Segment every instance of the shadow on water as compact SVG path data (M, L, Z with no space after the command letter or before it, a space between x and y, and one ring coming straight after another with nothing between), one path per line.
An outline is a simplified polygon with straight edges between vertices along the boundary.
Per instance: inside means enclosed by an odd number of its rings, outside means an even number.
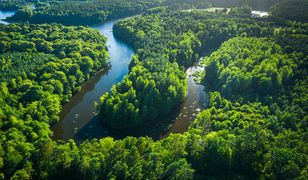
M85 105L86 104L93 106L91 111L87 112L84 112L86 116L93 116L96 114L96 110L94 106L93 105L92 101L84 102L88 100L84 96L89 92L93 91L95 89L95 85L98 83L102 76L107 76L109 71L109 68L105 68L98 72L94 75L82 85L80 92L79 92L71 98L69 102L64 105L60 114L59 113L60 120L64 120L78 105L78 104L83 101ZM56 139L61 139L65 136L71 136L70 133L76 131L75 127L81 127L85 124L84 123L83 121L78 121L80 114L76 113L75 117L71 117L71 121L67 122L68 121L60 121L52 126L53 134L54 132L53 138ZM70 126L70 122L77 125L74 127L75 126ZM106 87L105 90L107 91Z
M128 136L138 137L143 136L148 136L153 138L154 139L159 139L160 135L160 133L162 133L163 128L160 127L159 124L152 122L145 124L140 125L139 127L135 127L134 129L116 130L106 128L101 122L101 120L97 117L99 116L96 116L88 122L88 124L81 129L74 135L73 140L74 138L77 142L81 142L88 139L107 137L107 136L112 137L115 139L120 139L124 138ZM160 126L162 123L161 121Z
M203 71L203 67L199 65L201 64L196 64L186 70L188 85L188 94L185 100L181 105L180 107L173 116L172 123L166 132L160 135L160 139L167 137L170 133L183 133L187 131L191 123L196 117L198 113L206 108L208 103L208 99L209 99L208 95L205 91L205 86L202 85L195 82L194 77L194 73Z
M136 137L147 136L152 138L156 140L161 139L163 133L164 134L168 134L168 130L174 121L174 119L178 116L179 112L178 106L171 114L166 117L162 119L158 119L155 121L153 121L146 123L141 124L140 126L129 129L121 130L117 130L106 128L102 123L98 116L96 116L90 120L87 124L74 135L73 139L80 143L81 142L88 139L107 137L107 136L112 137L115 139L122 139L128 136Z
M158 119L155 121L153 121L146 123L141 124L140 126L129 129L121 130L117 130L106 128L107 127L102 124L102 122L97 115L89 121L87 125L86 125L75 134L73 138L74 139L78 142L81 142L88 139L107 137L107 136L112 137L115 139L122 139L128 136L136 137L147 136L152 138L156 140L161 139L161 135L164 134L168 134L168 132L170 125L174 122L173 120L179 115L178 107L174 109L174 110L171 114L166 117L162 119Z
M201 71L205 67L201 67L198 63L192 67L188 68L186 72L187 76L188 86L188 94L186 98L182 104L174 108L171 113L167 116L161 117L155 121L144 123L138 127L130 129L122 130L112 130L105 127L97 116L90 121L81 129L74 135L74 139L78 142L81 142L87 139L100 138L110 136L116 139L120 139L124 138L128 136L138 137L143 136L148 136L156 140L161 139L167 137L171 133L183 133L187 131L190 124L195 118L199 112L207 107L208 101L208 96L203 85L198 84L195 82L193 74L197 71Z
M139 137L142 136L148 136L154 139L161 139L166 137L171 133L182 133L187 131L191 123L196 117L199 112L207 107L209 97L205 90L205 86L195 83L193 74L198 71L202 71L204 68L197 64L187 69L188 95L182 104L174 109L168 116L161 117L155 121L145 123L132 129L124 130L111 130L105 127L96 115L96 110L94 106L94 102L98 101L101 95L109 91L113 85L121 81L128 72L128 65L134 53L133 49L130 46L119 40L114 36L112 31L113 25L119 20L113 20L92 28L99 30L101 34L107 37L107 44L109 51L111 68L105 68L95 74L81 86L81 91L72 97L68 103L64 105L60 114L60 121L52 126L53 134L53 139L58 140L67 140L71 138L75 139L78 143L88 139L98 138L110 136L116 139L120 139L129 136ZM5 24L9 24L2 20L7 17L12 16L15 12L0 11L0 23ZM214 49L207 52L205 54L207 57Z
M115 21L110 21L103 24L92 27L92 28L96 29L107 38L107 45L109 50L110 58L110 63L111 67L107 70L103 70L92 77L86 82L82 86L81 91L79 92L71 98L69 103L65 104L60 114L60 121L52 126L53 134L52 138L56 140L60 139L63 140L67 140L71 138L74 138L79 131L84 132L87 128L91 134L98 134L104 131L105 127L100 128L95 131L86 127L92 127L88 124L95 123L95 117L96 111L93 103L99 101L100 96L107 92L109 92L112 86L113 85L121 81L128 72L128 66L131 59L134 53L133 49L128 45L114 37L112 27L113 29L113 24L117 22L117 20L113 20Z
M123 42L115 38L112 30L113 24L117 21L111 21L101 25L92 28L98 29L103 35L107 37L107 45L109 50L111 67L109 70L103 70L97 73L82 86L81 91L71 98L70 102L64 105L60 116L61 120L52 127L53 133L54 131L53 139L67 140L72 138L79 142L81 142L87 139L100 138L110 136L116 139L120 139L129 136L139 137L142 136L148 136L154 139L160 139L166 137L171 133L182 133L186 131L191 123L199 112L207 107L208 100L208 96L204 90L204 86L196 83L193 74L198 71L202 71L204 68L197 64L187 69L188 95L182 104L174 109L170 115L161 117L155 121L148 122L132 129L120 130L111 130L101 123L100 119L96 116L96 111L94 106L94 102L99 100L100 96L109 91L113 85L121 81L128 72L128 65L134 53L133 49Z

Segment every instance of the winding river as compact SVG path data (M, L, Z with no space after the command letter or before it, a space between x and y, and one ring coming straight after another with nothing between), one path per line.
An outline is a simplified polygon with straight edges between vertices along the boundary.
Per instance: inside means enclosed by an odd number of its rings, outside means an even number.
M165 137L170 133L177 133L187 131L189 124L195 117L198 112L206 106L207 98L203 86L195 83L192 75L195 71L200 70L201 67L197 65L187 69L188 91L188 95L182 105L174 110L174 112L169 116L159 120L159 123L151 122L147 124L143 124L141 127L123 131L109 130L100 123L96 116L96 111L94 106L94 102L99 100L100 96L111 89L112 85L121 81L128 72L128 65L134 53L132 48L114 36L112 29L117 20L113 20L98 26L92 27L101 31L101 34L107 37L107 44L110 56L111 68L102 70L97 73L82 86L81 91L71 98L70 102L64 105L60 115L60 121L52 126L53 134L54 132L53 139L58 139L67 140L71 138L80 141L87 139L97 138L109 136L119 139L128 136L149 136L155 139L159 139Z
M64 105L60 115L60 121L52 127L54 134L53 138L66 140L70 138L79 139L104 136L109 135L107 131L98 121L95 117L95 111L94 102L99 100L100 96L111 89L112 85L121 81L128 72L128 66L134 53L132 48L123 42L115 38L112 29L116 20L110 21L101 25L95 26L92 28L99 30L101 34L107 37L107 45L110 56L111 68L100 71L93 76L82 86L81 91L71 98L70 102Z
M124 131L111 131L104 127L96 117L96 110L94 106L95 102L99 101L100 96L106 92L110 91L111 86L121 81L128 72L128 66L134 53L133 49L131 47L115 37L112 30L113 26L118 20L113 20L91 28L97 29L103 35L107 37L107 44L110 57L111 68L102 70L98 72L82 85L81 90L71 98L69 102L64 105L60 114L60 121L55 124L51 127L53 134L52 138L56 140L63 140L74 139L77 141L82 141L86 139L98 138L102 137L111 136L118 139L128 136L148 136L156 139L160 139L165 137L172 133L181 133L187 131L188 128L192 120L196 117L197 113L206 107L208 99L207 95L204 90L204 86L197 84L194 80L193 74L197 71L202 70L202 67L197 64L186 71L188 84L188 94L185 100L181 106L175 108L173 112L169 116L154 122L144 124L140 127ZM12 12L0 11L0 19L4 19L15 14ZM0 23L7 24L7 22L0 20Z

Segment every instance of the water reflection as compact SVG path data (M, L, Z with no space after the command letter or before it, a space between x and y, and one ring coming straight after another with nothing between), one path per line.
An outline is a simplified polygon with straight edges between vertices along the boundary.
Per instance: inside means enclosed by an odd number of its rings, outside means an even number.
M94 27L97 29L108 38L107 44L109 49L111 65L111 69L108 71L104 71L100 72L95 75L83 85L81 91L73 97L70 102L65 105L60 115L61 120L52 127L54 134L53 138L65 140L72 138L79 142L88 139L110 136L116 139L120 139L129 136L133 136L137 137L144 136L148 136L157 139L164 138L170 133L181 133L187 131L188 128L191 122L202 109L206 108L208 100L208 97L204 90L204 86L197 84L192 76L195 72L204 69L197 64L187 70L188 94L183 104L179 107L175 107L171 114L166 117L161 117L155 121L142 124L138 127L125 130L113 130L107 129L95 115L95 109L93 105L95 101L99 100L100 96L111 89L112 85L121 81L128 72L128 65L134 53L131 47L116 39L113 34L112 28L115 21L111 21L103 25Z
M15 11L1 11L0 9L0 24L6 24L4 25L10 24L8 22L4 21L7 17L13 16L15 13Z
M61 139L65 140L76 137L75 134L80 133L86 134L89 132L85 132L87 128L89 123L91 124L95 116L95 111L94 102L99 100L100 96L111 89L112 85L120 82L123 78L128 72L128 65L134 53L132 48L123 42L118 40L114 37L112 29L113 25L116 21L111 21L104 24L92 27L99 30L102 34L108 38L107 45L109 50L111 67L109 70L104 70L100 72L95 75L83 85L81 91L71 98L70 102L64 105L63 109L60 115L61 120L52 127L54 133L53 138L56 139ZM95 130L99 132L104 131L104 127L100 127L102 128ZM94 130L89 130L90 134L95 134Z

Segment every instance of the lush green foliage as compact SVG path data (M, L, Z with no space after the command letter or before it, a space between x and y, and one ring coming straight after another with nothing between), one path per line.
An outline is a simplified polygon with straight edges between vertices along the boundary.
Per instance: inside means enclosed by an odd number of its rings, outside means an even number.
M159 1L147 0L141 1L134 1L140 3L140 7L147 3L151 3L156 2L152 5L159 6L167 6L171 9L190 9L192 8L197 9L201 9L211 7L232 7L241 6L245 4L250 6L258 10L267 10L273 5L284 0L163 0ZM33 5L40 6L46 3L47 5L60 4L66 4L68 0L39 0L41 1L35 0L0 0L1 4L0 5L0 9L6 9L15 10L27 5ZM70 0L70 2L76 2L79 4L71 4L77 7L82 3L91 4L94 8L98 8L98 6L93 6L93 2L100 3L99 6L105 6L107 7L114 2L107 0ZM132 7L131 3L125 3L117 1L121 4L122 3L128 7ZM74 10L70 8L66 10ZM96 10L101 10L100 8Z
M186 137L179 135L175 135L163 141L154 142L151 138L134 138L130 137L116 141L111 138L106 138L99 140L86 141L78 147L71 139L68 143L58 145L54 142L49 141L40 147L40 152L35 153L35 164L37 165L35 173L38 177L42 178L47 177L51 178L96 179L176 179L192 179L194 171L190 166L184 157L186 153L185 148ZM182 148L182 149L175 148L175 145Z
M4 53L0 55L1 66L0 71L1 76L0 79L1 82L9 81L14 78L18 76L22 77L25 74L29 74L35 72L36 69L46 63L54 60L55 58L53 55L41 53L18 52L17 52L11 52L7 53Z
M306 42L307 32L305 24L288 24L284 27L272 28L273 24L235 17L234 14L225 15L219 13L215 15L202 12L189 12L165 13L163 7L150 12L144 17L138 17L119 22L115 27L115 33L135 47L139 56L139 60L134 59L131 65L134 73L134 68L148 61L147 57L154 57L159 53L165 53L160 57L168 57L170 62L176 62L182 65L189 65L194 62L182 63L191 58L183 59L178 54L183 36L187 38L185 42L198 42L202 44L197 48L185 48L184 54L189 54L189 49L197 56L200 51L200 47L205 48L214 47L233 36L242 35L226 42L215 52L209 58L205 59L206 69L204 80L205 85L212 91L208 110L203 111L194 122L188 133L181 135L187 138L185 151L189 154L185 157L196 171L197 177L204 178L220 178L224 177L249 179L258 177L283 179L290 178L305 178L308 158L304 149L307 144L305 136L307 112L307 90L305 86L307 82L307 54L305 49L306 43L300 45L301 42ZM112 95L103 96L103 106L107 105L109 98L113 99L124 94L118 91ZM114 114L113 118L124 119L120 114ZM119 87L129 84L125 79ZM258 36L261 38L253 38L248 36ZM103 108L103 116L107 110ZM211 41L216 42L208 45ZM129 101L131 96L126 97ZM121 107L116 104L116 108Z
M38 7L50 4L63 2L67 0L0 0L0 10L16 10L21 9L28 6L28 7L35 8L33 7ZM73 1L84 1L82 0L70 0Z
M0 0L0 9L3 10L16 10L23 6L27 5L27 1L13 0Z
M266 10L280 0L236 0L124 0L76 0L68 1L64 0L60 1L52 0L45 0L41 1L31 0L22 0L18 1L14 0L3 0L4 2L0 5L0 9L19 9L15 15L7 20L14 21L28 21L34 23L38 23L55 22L67 24L81 24L85 25L92 24L96 24L111 19L139 14L151 8L164 6L171 10L192 9L204 9L212 6L217 7L239 7L243 5L248 5L256 9ZM35 10L29 5L35 5Z
M13 24L11 25L0 25L0 61L1 67L0 71L1 75L0 82L0 110L1 144L0 148L1 152L1 172L8 177L12 175L18 168L29 165L29 159L37 146L45 141L51 134L48 125L58 120L58 115L61 108L61 103L67 102L74 92L80 90L80 85L94 73L103 67L107 66L107 60L108 56L105 45L106 39L96 31L83 27L67 27L60 25L25 25Z
M73 92L77 91L82 82L95 72L108 64L106 63L107 53L104 44L106 40L95 31L82 27L67 27L60 25L19 25L13 24L8 26L0 25L1 40L0 44L1 59L1 63L5 66L1 70L3 74L2 79L4 80L11 81L13 76L15 75L14 79L19 79L14 73L23 74L24 78L33 80L37 82L46 81L53 78L60 80L64 87L63 93L61 92L63 102L66 102ZM14 68L22 68L24 71L18 71ZM63 73L68 77L61 77ZM62 73L58 73L57 70L62 71Z
M128 76L126 76L122 82L112 87L111 92L105 94L101 97L100 112L103 119L107 124L113 128L117 128L121 129L129 127L133 127L142 123L142 122L154 120L163 115L167 115L175 105L178 105L186 97L187 89L186 76L184 72L179 69L176 63L171 64L166 59L160 58L149 59L143 63L139 63L132 68ZM137 57L135 57L134 62L138 61Z
M301 54L293 54L290 56L283 54L282 48L274 42L268 39L237 38L224 43L222 47L209 58L205 79L205 83L208 85L212 85L212 88L221 92L224 96L229 97L238 95L253 94L255 99L259 94L262 96L269 94L274 94L282 88L282 86L286 86L291 83L297 66L296 62L300 62Z
M235 14L197 12L166 12L166 8L157 8L146 12L144 15L119 22L114 28L116 35L134 46L136 53L130 65L130 72L121 83L114 86L109 94L103 95L101 99L101 116L112 126L121 128L137 125L145 121L166 115L170 109L180 103L186 94L186 86L184 67L190 66L199 58L201 53L207 49L221 47L204 61L206 65L203 82L211 93L209 107L200 113L187 132L183 134L171 135L163 140L155 141L144 137L136 138L128 137L118 141L108 138L86 141L77 146L73 140L56 142L49 139L52 133L49 128L50 123L57 120L61 104L67 100L91 74L106 65L107 55L104 38L96 31L81 27L67 27L60 25L28 25L14 24L7 26L0 25L0 71L1 75L0 92L0 179L27 179L194 179L217 179L221 178L236 179L283 179L292 178L305 179L307 175L307 93L307 25L300 23L283 23L279 26L272 22L239 17Z
M168 13L165 8L157 9L158 14L152 11L146 12L147 16L140 16L121 21L114 26L114 33L119 37L132 44L137 51L137 55L133 60L131 64L131 72L121 83L112 88L112 91L102 96L100 108L102 119L110 126L114 128L125 128L135 126L145 122L157 119L158 115L166 115L185 98L187 89L186 78L184 74L175 63L185 67L192 65L198 59L202 47L214 47L225 40L242 32L252 29L250 34L261 36L271 34L272 30L263 27L262 23L256 25L254 21L247 19L239 19L223 14L219 14L215 15L204 12L197 13L181 12ZM224 20L216 19L223 15Z
M8 20L15 21L29 21L33 23L37 23L56 22L67 24L95 24L111 19L127 16L129 16L140 13L150 8L158 5L158 0L128 0L124 1L120 0L92 0L87 2L77 1L69 1L53 3L49 5L39 6L35 9L33 9L26 7L21 9L11 18Z
M201 47L206 48L214 47L233 36L239 35L243 36L232 39L223 44L221 48L205 61L207 65L204 81L206 86L217 92L211 94L210 108L201 113L190 129L189 133L184 135L189 137L186 146L188 154L187 159L197 171L200 177L234 177L251 178L259 177L268 178L277 178L281 179L306 176L307 155L303 149L307 143L305 138L307 109L305 94L307 93L304 87L307 82L306 76L307 58L304 48L308 43L298 44L305 41L307 34L305 24L288 24L277 29L273 28L274 24L255 21L249 19L234 17L233 13L228 15L220 14L215 15L199 12L164 13L164 9L156 9L161 15L153 14L151 10L146 17L139 17L122 21L115 26L115 33L119 36L132 44L137 50L139 58L153 57L157 53L165 52L164 56L169 57L169 61L186 65L177 53L181 46L181 35L188 33L201 43ZM247 38L247 36L272 37L270 38ZM200 48L191 48L197 56ZM139 65L133 61L132 66ZM190 52L184 50L184 54Z
M304 148L308 144L305 135L307 128L307 89L305 85L307 81L307 54L296 52L285 54L280 45L275 43L273 39L257 38L246 38L238 37L225 42L218 51L214 52L206 61L207 66L204 81L206 85L211 84L210 88L219 92L212 92L210 100L209 109L202 112L190 128L190 131L203 135L205 139L214 136L217 141L226 145L217 149L221 158L228 158L212 164L215 159L205 158L204 163L211 163L210 167L201 167L198 160L194 166L205 172L214 172L213 175L240 174L246 176L283 179L299 177L303 178L308 175L306 171L308 158ZM213 164L217 167L225 167L224 172L211 169ZM267 87L272 86L270 91Z

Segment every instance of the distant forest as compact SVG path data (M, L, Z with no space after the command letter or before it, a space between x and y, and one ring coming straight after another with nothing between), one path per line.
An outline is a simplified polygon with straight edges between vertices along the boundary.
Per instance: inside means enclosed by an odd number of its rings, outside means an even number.
M17 21L28 21L32 23L46 23L54 22L63 23L68 25L75 24L83 24L81 25L96 24L111 19L124 17L139 14L151 8L162 6L167 7L171 10L189 9L194 8L199 9L211 7L223 7L228 8L241 6L246 4L256 10L269 10L272 6L278 2L283 2L278 5L274 6L272 15L277 15L278 17L291 18L291 20L298 20L305 17L304 13L307 8L307 0L286 1L276 0L260 0L256 1L252 0L162 0L164 1L156 0L101 0L79 1L55 1L51 0L47 1L32 1L22 0L18 1L12 0L1 0L3 1L0 5L0 9L13 10L19 10L16 14L7 20L14 22ZM284 15L282 14L278 14L278 12L287 13L286 8L292 12ZM297 10L292 10L294 8Z

